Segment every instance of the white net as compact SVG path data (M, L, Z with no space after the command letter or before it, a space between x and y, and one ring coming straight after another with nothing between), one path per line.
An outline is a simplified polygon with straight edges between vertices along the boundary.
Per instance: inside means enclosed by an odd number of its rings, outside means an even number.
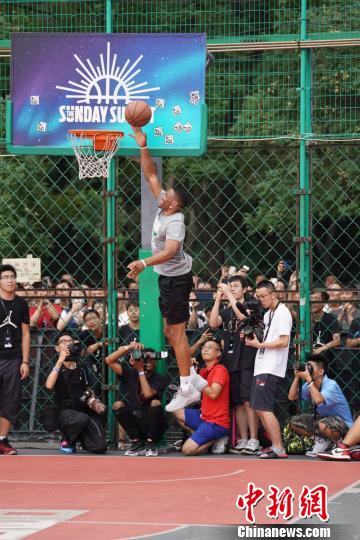
M69 140L74 150L79 166L79 179L100 177L107 178L109 174L109 168L110 162L115 153L118 148L118 138L112 134L107 134L105 132L101 135L102 139L103 150L94 150L95 140L95 135L85 137L69 133L68 136Z

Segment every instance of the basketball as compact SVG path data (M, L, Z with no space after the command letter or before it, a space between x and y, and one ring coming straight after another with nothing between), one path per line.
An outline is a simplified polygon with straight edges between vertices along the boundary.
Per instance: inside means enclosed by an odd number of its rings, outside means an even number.
M152 116L152 111L150 107L146 102L142 101L134 101L126 105L125 111L125 119L131 126L136 127L141 127L147 124L150 120Z

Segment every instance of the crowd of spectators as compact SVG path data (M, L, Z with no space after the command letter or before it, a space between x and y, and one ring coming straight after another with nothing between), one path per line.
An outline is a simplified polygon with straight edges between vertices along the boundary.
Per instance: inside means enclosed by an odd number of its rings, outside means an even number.
M299 313L299 281L297 272L292 270L290 261L280 261L274 271L267 274L252 275L249 267L245 265L237 269L233 266L221 266L218 282L193 277L194 288L190 295L188 328L194 364L204 376L213 371L205 367L214 360L210 353L211 346L219 352L216 362L220 361L229 375L228 388L222 398L227 395L229 410L234 412L235 432L231 435L228 430L230 423L223 417L219 437L211 437L199 416L203 408L210 410L211 419L213 394L223 389L225 382L223 372L219 376L220 384L215 376L215 387L210 383L199 389L200 409L177 411L174 416L184 430L201 434L183 438L183 454L198 454L214 443L213 452L220 453L228 447L233 453L250 454L257 453L261 447L258 434L259 416L250 405L250 390L257 350L246 345L244 337L233 324L244 316L239 307L249 296L256 295L256 287L265 281L273 283L277 300L287 306L293 322L293 328L290 338L294 341ZM106 299L93 296L88 284L78 284L70 274L64 272L54 284L47 278L35 284L18 284L18 295L24 289L29 308L31 328L69 333L81 341L87 368L97 377L93 387L101 396L101 381L104 376L106 363L116 373L120 386L119 398L114 405L114 414L119 423L119 435L123 449L126 435L132 440L129 455L158 455L156 446L168 426L166 419L159 416L166 384L164 379L151 386L154 375L155 362L142 357L141 361L134 359L133 352L140 347L140 314L138 299L138 284L135 280L118 293L118 350L108 356L107 327L108 320ZM330 367L330 374L335 380L338 374L332 365L335 351L360 348L360 312L356 285L345 287L332 275L328 275L323 285L311 293L312 355ZM126 385L136 394L136 381L138 377L141 394L141 371L147 374L140 411L122 399ZM355 378L353 391L359 398L359 380ZM129 420L134 413L136 420L134 427ZM316 436L321 438L321 433L317 427Z

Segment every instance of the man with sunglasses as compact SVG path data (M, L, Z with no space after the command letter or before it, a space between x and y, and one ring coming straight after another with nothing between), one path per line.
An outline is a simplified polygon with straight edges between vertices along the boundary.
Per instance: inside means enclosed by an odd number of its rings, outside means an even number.
M205 363L205 367L201 369L199 374L193 374L192 383L197 390L202 393L200 409L191 409L187 408L174 411L174 415L182 428L191 433L190 438L182 445L182 453L186 455L198 455L204 453L211 445L224 438L229 436L230 430L229 400L230 398L230 379L227 369L219 362L221 354L221 344L216 340L211 339L206 342L201 350L202 358Z
M14 455L18 453L9 442L7 437L11 424L15 421L20 408L21 381L25 379L29 374L30 337L29 326L29 309L25 299L15 295L16 287L16 271L13 266L5 264L0 266L0 454L7 455Z

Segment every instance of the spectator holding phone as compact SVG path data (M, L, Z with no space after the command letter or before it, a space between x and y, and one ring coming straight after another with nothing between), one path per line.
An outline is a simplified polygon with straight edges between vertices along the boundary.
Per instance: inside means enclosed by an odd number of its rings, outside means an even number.
M62 309L59 304L52 304L46 297L42 296L36 296L33 305L29 308L30 320L30 327L36 327L40 328L45 327L50 327L54 328L60 316ZM36 291L44 290L41 282L37 283L34 283L33 287ZM38 293L34 293L37 295Z
M71 296L72 301L69 307L63 309L61 313L60 317L57 323L57 330L61 332L66 328L69 329L75 329L79 327L83 324L83 315L86 309L85 291L72 291Z

